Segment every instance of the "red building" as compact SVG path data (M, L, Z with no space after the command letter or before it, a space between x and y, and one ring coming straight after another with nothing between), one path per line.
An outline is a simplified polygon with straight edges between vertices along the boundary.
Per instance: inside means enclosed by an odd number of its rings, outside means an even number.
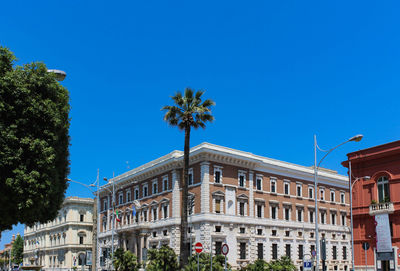
M348 154L348 160L341 163L348 168L351 164L352 182L353 187L352 196L354 248L355 270L372 270L385 271L398 270L400 261L400 159L400 141L393 142L354 152ZM363 243L370 248L365 251L363 248Z

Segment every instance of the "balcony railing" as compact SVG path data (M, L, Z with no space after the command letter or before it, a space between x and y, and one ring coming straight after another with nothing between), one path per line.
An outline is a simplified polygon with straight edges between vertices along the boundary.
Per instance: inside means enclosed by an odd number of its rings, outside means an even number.
M369 214L372 216L374 216L378 214L390 214L394 212L394 207L392 202L383 202L385 203L381 203L371 204L369 208Z

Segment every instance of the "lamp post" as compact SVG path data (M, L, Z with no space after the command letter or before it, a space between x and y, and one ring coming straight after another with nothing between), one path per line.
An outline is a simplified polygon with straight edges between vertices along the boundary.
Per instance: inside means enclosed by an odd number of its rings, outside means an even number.
M352 191L354 184L358 181L362 179L369 180L370 178L370 176L359 177L355 178L354 182L352 182L352 177L355 177L352 175L351 166L351 162L350 160L348 161L349 165L349 175L350 193L350 209L351 227L351 240L352 246L351 244L352 252L352 271L354 271L355 266L354 259L354 245L353 226L353 221L352 202Z
M317 201L318 195L318 186L317 188L318 182L318 170L322 162L332 151L348 142L353 141L358 142L362 139L363 135L357 135L350 138L344 142L328 150L324 150L319 147L317 143L316 135L314 135L314 189L315 211L315 224L316 246L316 271L319 271L319 258L320 254L319 245L319 241L318 220L318 199ZM317 149L321 151L326 153L318 163L317 162Z
M113 268L114 244L114 226L115 220L114 222L115 210L115 181L113 181L112 184L112 226L112 242L111 247L112 245L111 252L111 266L113 270ZM105 187L103 188L107 189L110 193L111 191ZM102 178L106 181L107 181L107 178Z
M55 77L57 81L63 81L65 79L66 75L66 73L64 71L55 69L48 69L47 72L55 74Z

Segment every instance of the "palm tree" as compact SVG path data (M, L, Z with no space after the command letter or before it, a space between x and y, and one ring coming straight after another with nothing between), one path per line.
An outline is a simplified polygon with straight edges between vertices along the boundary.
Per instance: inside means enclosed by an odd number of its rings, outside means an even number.
M189 255L187 247L188 214L187 210L188 202L188 174L189 162L190 136L191 128L197 129L198 127L205 128L205 122L211 122L215 119L211 114L211 107L215 105L214 101L207 99L202 102L201 96L205 92L200 90L195 93L192 89L186 88L184 92L184 96L182 96L181 92L177 92L174 96L171 97L175 104L171 106L165 106L161 109L166 111L164 118L165 121L172 126L176 126L181 130L185 130L184 153L184 160L182 184L182 200L180 234L181 232L180 243L180 263L181 267L187 264Z

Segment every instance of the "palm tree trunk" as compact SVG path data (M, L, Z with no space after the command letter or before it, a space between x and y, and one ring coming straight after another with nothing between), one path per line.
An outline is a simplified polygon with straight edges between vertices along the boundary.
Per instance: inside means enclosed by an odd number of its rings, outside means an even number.
M187 248L188 218L188 176L189 162L190 140L190 132L191 128L188 124L185 129L184 159L183 174L182 183L182 194L181 223L180 228L181 232L180 241L180 265L182 269L188 262L189 252Z

